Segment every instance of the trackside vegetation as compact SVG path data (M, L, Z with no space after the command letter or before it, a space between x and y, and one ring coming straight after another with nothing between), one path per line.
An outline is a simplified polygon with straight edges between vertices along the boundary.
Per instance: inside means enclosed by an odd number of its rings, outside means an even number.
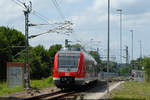
M137 60L133 60L131 61L131 65L133 65L133 69L138 70L144 70L145 72L145 78L146 82L149 82L150 84L150 57L146 57L146 56L142 58L141 59L139 58L135 59ZM142 69L143 66L144 69ZM141 65L140 63L141 61Z
M38 80L32 80L30 81L31 85L31 86L33 89L37 89L46 88L53 87L54 85L53 81L52 76L51 77L45 78ZM0 96L6 95L12 93L17 92L24 91L24 90L23 86L18 86L14 88L7 88L6 82L0 82Z
M41 79L42 80L31 80L31 87L35 89L45 88L52 87L54 86L53 79L53 77L51 75L50 77Z
M150 100L150 83L144 82L140 82L128 81L130 82L126 82L120 87L122 88L113 91L110 97L110 100Z
M5 81L6 79L6 66L7 62L25 62L25 48L19 48L15 46L25 46L25 37L22 33L15 29L12 29L8 27L1 26L0 29L0 81ZM39 79L49 77L52 72L54 56L57 51L62 47L61 45L57 44L58 45L53 45L48 48L50 49L46 49L41 45L39 45L35 47L30 46L29 49L29 59L30 69L31 79Z
M15 88L7 88L6 85L6 68L7 62L25 62L25 48L17 48L17 46L25 46L25 37L22 33L15 29L10 28L8 27L0 26L0 95L2 95L20 91L22 91L24 90L23 86L19 86ZM31 87L35 89L44 88L51 87L49 86L54 86L52 79L52 75L54 58L56 52L62 48L62 46L58 44L57 44L49 47L49 49L45 49L44 46L40 45L34 47L30 46L29 47L29 59L30 67L31 83Z

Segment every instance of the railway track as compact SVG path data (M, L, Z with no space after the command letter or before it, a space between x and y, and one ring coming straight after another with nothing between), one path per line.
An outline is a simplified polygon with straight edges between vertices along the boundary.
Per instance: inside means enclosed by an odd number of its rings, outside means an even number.
M24 100L57 100L59 98L64 98L66 96L71 95L76 93L76 91L67 91L69 92L65 91L56 91L56 92L44 94L40 95L27 98L23 99Z
M89 85L86 85L77 89L73 90L67 90L61 91L61 90L54 92L40 95L31 97L30 98L26 98L23 100L64 100L64 98L69 98L67 97L76 98L77 96L81 96L82 97L82 95L80 95L80 93L91 89L92 88L96 86L97 85L91 84L87 84ZM104 86L104 83L103 84Z

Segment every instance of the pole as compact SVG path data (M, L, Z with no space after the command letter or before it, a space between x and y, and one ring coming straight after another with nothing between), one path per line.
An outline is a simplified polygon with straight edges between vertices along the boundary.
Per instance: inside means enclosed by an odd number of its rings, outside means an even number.
M109 73L109 58L110 54L109 56L110 50L110 0L108 0L108 42L107 47L108 45L107 50L107 73ZM109 93L109 87L108 78L107 81L107 93Z
M25 19L25 39L26 37L25 45L25 53L26 51L25 56L25 86L23 87L28 88L30 87L29 83L30 85L29 78L29 65L28 61L29 53L28 40L28 11L24 11Z
M130 31L132 35L132 61L133 59L133 30L130 30Z
M120 59L122 65L122 11L121 9L120 16Z
M133 60L133 32L135 31L131 30L130 31L132 35L132 59L130 60ZM132 70L133 68L133 63L132 65Z
M133 59L133 30L132 32L132 61Z
M68 39L65 39L65 48L68 48Z
M117 9L117 11L121 12L119 13L120 15L120 64L122 64L122 9Z
M24 81L24 88L29 89L30 87L30 73L29 62L28 57L29 59L29 43L28 38L29 40L28 35L29 27L28 29L29 24L28 23L29 21L28 16L29 18L29 14L31 11L31 7L32 5L30 1L30 6L27 6L25 3L24 5L26 9L24 12L25 18L25 39L26 37L25 44L25 66Z
M129 61L128 50L128 46L126 46L126 65L128 65Z
M141 39L140 42L140 68L142 65L142 48Z

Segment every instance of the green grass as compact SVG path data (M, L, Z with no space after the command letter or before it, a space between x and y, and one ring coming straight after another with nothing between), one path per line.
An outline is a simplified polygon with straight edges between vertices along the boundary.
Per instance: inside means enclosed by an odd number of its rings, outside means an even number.
M42 88L46 88L54 86L53 79L53 77L47 77L49 78L45 78L41 80L31 80L31 87L37 89Z
M150 83L142 82L136 82L130 81L132 82L126 82L124 83L122 88L117 90L114 90L110 97L111 99L112 100L150 100Z
M53 76L39 80L32 80L30 81L31 85L32 88L35 89L46 88L54 86L53 80L52 77ZM8 94L17 92L24 91L24 90L23 86L19 86L14 88L7 88L6 83L7 82L0 82L0 96L3 96Z
M18 86L14 88L7 88L6 82L0 82L0 96L6 95L14 92L23 91L25 89L21 86Z

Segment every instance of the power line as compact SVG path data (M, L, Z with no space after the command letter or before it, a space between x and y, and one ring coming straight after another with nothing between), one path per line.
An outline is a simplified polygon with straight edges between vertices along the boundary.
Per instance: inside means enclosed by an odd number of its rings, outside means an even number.
M48 20L50 20L46 17L37 12L38 11L32 10L32 13L30 13L36 16L47 23L49 23ZM26 9L25 6L26 6L25 3L19 0L12 0L12 1L21 7L25 9Z
M21 4L18 2L14 0L12 0L12 1L21 7L25 9L25 8L22 4L21 6L22 2Z
M42 20L47 23L49 23L48 19L49 20L47 17L46 17L37 12L38 11L32 10L34 11L30 14L32 14L36 16Z
M69 25L73 23L68 23L70 22L66 23L63 25L61 25L52 29L51 29L46 32L41 33L36 35L33 35L29 36L29 39L34 38L38 36L43 35L48 33L55 32L59 33L58 30L69 30L71 28L67 28L67 27L71 26ZM65 34L68 32L66 32L63 34L67 35L69 34Z
M29 26L39 26L52 25L60 25L67 24L69 22L67 21L63 22L57 22L45 24L29 24Z
M51 0L55 7L57 11L62 19L65 19L65 17L61 10L61 8L57 2L56 0Z
M47 23L48 24L38 24L41 25L47 25L58 24L62 24L60 23L56 23L58 22L53 23L49 23L49 19L38 12L34 10L33 9L31 14L35 15L37 17ZM25 3L19 0L12 0L12 1L21 7L25 9L25 6L24 8L25 4ZM58 8L60 8L56 0L54 1L53 1L55 6L58 10L59 11L61 16L64 18L65 18L60 9ZM33 25L36 26L38 25Z
M25 3L19 0L17 0L18 2L24 5Z

